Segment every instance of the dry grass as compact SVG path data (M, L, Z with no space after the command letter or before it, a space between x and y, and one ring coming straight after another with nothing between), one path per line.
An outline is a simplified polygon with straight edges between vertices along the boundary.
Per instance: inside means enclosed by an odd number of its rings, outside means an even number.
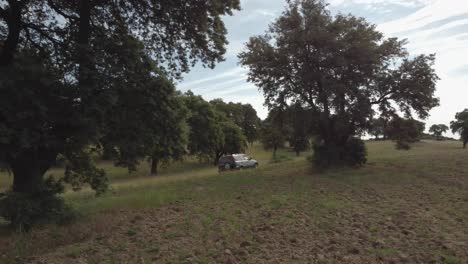
M304 158L264 166L260 169L219 175L211 168L202 168L186 173L172 173L157 179L143 178L116 182L112 192L101 198L94 198L87 192L66 195L66 199L85 214L77 222L63 227L50 226L35 230L29 234L4 234L0 239L0 263L404 263L468 263L468 151L462 150L458 142L429 142L419 143L409 152L397 152L389 142L369 142L369 165L360 169L337 169L322 173L314 172Z

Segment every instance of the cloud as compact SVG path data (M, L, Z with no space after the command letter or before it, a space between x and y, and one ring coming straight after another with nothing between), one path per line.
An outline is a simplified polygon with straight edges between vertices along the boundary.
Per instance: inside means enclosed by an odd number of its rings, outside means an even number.
M468 95L468 67L466 61L468 57L468 5L467 0L329 0L330 8L333 13L342 12L346 13L350 12L358 16L362 16L372 22L378 24L378 30L384 32L387 37L407 38L409 42L408 47L410 54L436 53L437 59L435 68L441 79L438 85L437 95L441 100L441 106L431 112L432 116L427 122L429 126L435 123L449 123L454 117L455 113L465 108ZM250 36L261 34L267 29L269 23L283 11L286 3L284 0L241 0L243 10L238 12L232 17L225 18L230 43L226 55L226 62L219 65L214 70L197 67L193 72L186 76L186 80L178 86L183 90L191 89L209 99L222 97L226 101L232 101L252 104L257 110L262 118L266 117L267 111L263 104L263 97L256 87L246 81L246 70L238 66L237 55Z
M238 67L236 67L216 75L199 79L192 81L187 82L183 82L177 87L184 90L195 89L207 83L214 82L218 82L219 80L239 77L245 75L246 70L242 68Z
M416 7L426 5L434 1L435 0L329 0L328 3L332 6L343 6L348 5L346 6L354 5L358 4L371 6L382 5L382 4L387 5L391 4L392 5L399 5L405 7Z

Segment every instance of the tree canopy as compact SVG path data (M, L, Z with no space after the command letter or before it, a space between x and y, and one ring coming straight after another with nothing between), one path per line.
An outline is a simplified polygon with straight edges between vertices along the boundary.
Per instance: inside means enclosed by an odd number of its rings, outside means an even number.
M284 146L287 140L288 128L285 124L286 114L285 109L279 108L280 107L271 109L266 119L262 123L260 135L260 140L263 146L267 150L273 150L273 157L276 158L276 153L278 149Z
M152 0L130 1L55 0L49 1L8 0L0 2L0 89L2 93L0 109L0 163L12 171L14 180L12 191L30 197L44 197L44 174L62 155L66 160L65 180L78 189L82 183L88 183L99 193L105 191L107 181L103 171L93 165L92 152L104 145L115 151L118 164L132 169L141 158L150 157L162 159L179 157L182 150L184 123L166 123L182 117L172 84L173 78L178 78L197 62L212 68L218 62L222 61L225 51L227 31L221 18L240 8L238 0L178 1L158 1Z
M463 146L465 149L468 143L468 109L465 109L465 110L456 114L455 119L455 120L451 122L450 126L453 133L457 133L460 134L462 142L463 142Z
M443 140L443 134L449 130L449 128L447 125L443 124L435 124L430 127L429 132L433 134L434 137L438 140Z
M256 111L250 104L232 103L233 102L226 103L221 99L216 99L209 102L215 107L217 111L225 115L225 117L229 119L242 129L242 131L245 136L247 141L251 144L258 139L259 130L260 124L260 119L257 115Z
M425 125L423 122L409 118L407 119L396 116L389 122L386 133L388 134L390 138L396 142L396 148L402 150L408 150L411 148L411 144L419 141L422 137L425 130Z
M263 91L266 106L273 107L293 102L300 102L315 112L317 117L316 140L325 146L324 151L333 149L328 165L339 164L346 155L346 147L350 138L368 129L370 121L377 112L387 115L400 112L407 116L415 114L421 118L426 118L432 108L438 105L439 101L434 95L438 78L433 68L435 55L421 55L410 57L404 47L406 41L393 38L386 38L364 19L340 14L332 17L323 0L303 0L301 1L290 1L286 11L270 26L265 35L251 37L244 50L239 56L241 64L249 69L248 80L258 86Z

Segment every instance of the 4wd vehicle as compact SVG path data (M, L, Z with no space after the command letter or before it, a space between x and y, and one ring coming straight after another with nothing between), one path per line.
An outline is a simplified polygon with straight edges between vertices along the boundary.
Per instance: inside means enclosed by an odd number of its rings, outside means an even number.
M258 162L247 155L245 154L231 154L233 155L228 155L222 156L219 160L218 165L219 171L231 170L236 169L253 168L257 168L258 166Z

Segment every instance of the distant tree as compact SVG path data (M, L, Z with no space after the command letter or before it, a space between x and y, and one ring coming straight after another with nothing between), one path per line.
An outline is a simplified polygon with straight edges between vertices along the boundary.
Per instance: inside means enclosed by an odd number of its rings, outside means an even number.
M106 129L99 141L102 146L104 152L107 150L118 166L126 167L131 171L135 170L139 162L148 157L153 157L157 160L164 161L181 158L178 149L184 149L186 144L183 126L184 126L186 112L173 84L157 66L144 50L144 46L137 40L130 37L121 41L131 48L126 51L125 56L116 56L111 60L117 65L126 65L124 68L116 67L111 69L115 71L109 77L106 82L113 87L112 93L108 95L110 99L114 100L112 108L107 109ZM128 78L125 82L121 82L122 75Z
M443 133L444 133L449 130L449 127L444 124L435 124L437 125L432 125L429 130L430 133L438 140L443 140Z
M217 149L213 160L215 165L217 165L220 158L221 157L226 154L230 154L243 153L247 145L246 139L239 126L238 126L229 120L226 120L221 122L222 129L223 133L223 142Z
M245 51L239 55L241 64L249 69L248 80L256 84L263 91L266 106L272 108L298 101L315 113L317 126L315 133L316 139L320 146L316 151L323 151L322 155L313 155L325 159L316 163L325 166L345 164L351 142L355 145L356 137L369 127L369 122L377 113L384 114L400 111L409 116L415 113L422 119L427 117L430 109L438 105L439 101L434 95L438 78L433 68L435 55L422 55L410 57L404 47L406 41L400 41L395 38L386 39L382 33L376 31L376 26L370 24L361 18L340 14L332 16L324 1L318 0L289 1L288 9L270 26L265 35L252 37L246 45ZM364 161L363 157L349 160Z
M390 138L396 142L396 148L402 150L408 150L411 148L411 144L416 142L420 140L423 135L425 128L425 123L412 119L406 119L396 116L390 121L387 131Z
M240 125L248 143L251 145L259 138L259 132L261 124L261 121L257 114L257 112L250 104L246 104L244 105L243 106L243 116L244 116L242 124Z
M285 114L284 109L275 108L269 111L268 116L262 123L260 134L260 140L263 146L267 150L273 150L273 157L276 157L276 153L278 149L284 147L287 139L287 134L286 129L284 124Z
M214 107L200 96L196 96L190 91L183 95L184 103L189 112L187 123L189 127L188 146L189 154L198 156L201 160L208 161L212 160L213 157L224 144L224 135L222 123L223 119L222 115L216 111Z
M451 122L450 126L454 134L457 133L461 135L461 139L463 143L463 146L465 149L468 143L468 109L465 109L465 110L456 114L455 118L456 120Z
M258 135L260 123L260 119L257 115L256 111L250 104L232 103L233 102L226 103L221 99L215 99L209 102L216 108L217 112L218 111L225 115L225 117L229 119L242 129L242 131L246 138L248 143L252 144L256 140L258 139Z
M158 168L161 163L167 163L174 161L181 160L187 154L188 134L189 131L187 123L187 110L183 104L181 97L169 97L170 99L168 104L171 110L165 115L163 127L153 135L149 158L151 162L151 168L150 173L155 177L158 173Z

